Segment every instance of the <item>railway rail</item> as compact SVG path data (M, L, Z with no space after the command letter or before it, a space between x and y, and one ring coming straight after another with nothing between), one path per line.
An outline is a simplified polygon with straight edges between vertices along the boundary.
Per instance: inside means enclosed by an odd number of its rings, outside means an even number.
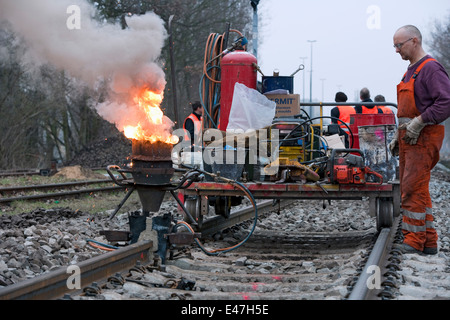
M74 289L78 288L75 282L72 287L69 284L71 272L79 272L82 276L78 285L86 287L108 275L112 275L125 269L133 267L137 261L144 262L149 261L149 250L152 246L152 242L144 242L139 244L131 245L126 248L102 255L80 263L76 267L79 269L74 269L69 266L41 276L1 289L0 290L0 300L49 300L61 298L67 293Z
M28 176L43 175L47 175L52 171L49 169L24 169L20 170L0 170L0 178L3 177L13 177ZM93 171L100 170L104 170L104 168L88 168Z
M38 170L25 169L23 170L14 170L16 171L10 170L4 170L0 171L0 177L6 177L23 176L27 176L40 175L40 171Z
M7 204L16 201L32 201L63 198L79 196L83 194L88 194L102 192L113 192L123 190L124 188L120 186L107 186L109 187L87 188L81 188L81 189L49 193L45 193L29 195L23 195L4 197L0 197L0 204ZM0 194L2 195L19 194L33 191L56 190L70 189L89 186L90 185L112 183L112 180L108 179L96 180L62 183L56 184L34 185L24 186L4 187L0 188Z
M229 253L212 257L205 256L196 246L172 248L171 257L165 265L157 264L158 257L152 254L153 243L148 241L131 245L83 262L79 264L80 286L79 290L70 289L69 281L71 274L66 267L21 283L0 289L0 299L96 299L100 298L119 299L124 289L133 291L132 299L195 300L214 300L241 299L245 300L264 299L284 300L329 298L334 299L365 299L369 297L368 292L359 293L359 283L367 284L367 274L363 271L376 265L382 270L390 246L393 228L384 229L379 233L378 241L374 244L377 235L374 230L337 233L288 233L277 230L261 230L253 235L240 249ZM252 208L247 207L234 212L230 218L234 219L230 223L244 229ZM205 234L211 235L228 227L214 219L204 221ZM205 242L206 246L224 246L235 238L226 237L222 240ZM262 214L273 212L272 202L264 201L258 204ZM358 281L351 281L355 277L360 276L356 268L364 268ZM366 251L371 253L365 267L360 264L367 257ZM342 272L344 266L351 266L351 271ZM350 287L358 292L347 295ZM274 210L282 210L283 205L291 205L282 202L281 207ZM378 297L372 293L371 298Z

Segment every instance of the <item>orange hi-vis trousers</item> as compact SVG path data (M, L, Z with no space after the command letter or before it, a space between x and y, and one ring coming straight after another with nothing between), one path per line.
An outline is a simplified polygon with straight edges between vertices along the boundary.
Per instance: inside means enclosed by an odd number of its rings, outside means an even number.
M432 202L429 190L429 184L431 177L431 171L439 161L440 152L443 142L445 134L445 127L442 125L428 125L423 129L416 145L409 145L403 140L406 130L399 130L399 163L401 191L401 197L403 213L403 218L402 229L404 237L404 242L417 250L422 251L426 248L437 248L437 244L438 236L433 224L434 219L432 209ZM403 79L397 88L398 102L398 115L399 120L411 120L420 115L416 105L414 91L414 85L417 77L422 69L426 64L435 59L427 59L417 69L411 79Z
M438 236L433 224L432 200L429 191L429 184L431 176L431 171L439 160L439 153L443 140L445 132L444 126L440 125L433 125L424 128L416 146L411 146L402 140L406 131L400 130L399 134L400 152L400 170L401 192L403 215L403 219L402 228L404 236L404 242L422 252L425 247L430 248L437 248L437 244Z

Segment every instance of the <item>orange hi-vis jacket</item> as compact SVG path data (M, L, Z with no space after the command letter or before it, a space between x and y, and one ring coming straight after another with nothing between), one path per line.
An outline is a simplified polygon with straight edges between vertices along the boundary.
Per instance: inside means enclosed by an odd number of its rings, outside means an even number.
M192 114L190 114L185 120L183 125L183 129L184 129L186 133L184 137L184 141L190 141L191 145L200 146L201 146L202 136L201 138L202 128L202 121L198 119L196 115ZM194 126L194 137L191 137L189 133L186 129L186 121L189 119L193 120Z
M438 236L433 224L432 202L429 190L429 184L431 176L431 171L439 160L439 154L445 134L445 129L443 125L428 125L423 129L416 145L410 145L403 140L406 130L399 130L400 162L400 170L401 196L403 213L402 230L404 237L404 242L422 252L424 248L437 248L437 244ZM405 76L397 87L398 101L398 116L400 124L405 123L421 114L416 107L414 91L415 93L414 85L417 77L422 69L426 64L435 59L427 59L419 66L410 80L406 82Z
M381 110L383 114L394 114L394 113L389 107L385 106L377 106L377 108Z
M376 114L380 113L378 112L378 108L377 107L369 108L365 106L362 106L362 114Z
M339 110L339 119L344 122L348 125L350 124L350 119L352 114L356 114L356 110L351 106L337 106L337 107ZM348 132L349 129L344 124L340 123L339 122L340 127L345 131Z

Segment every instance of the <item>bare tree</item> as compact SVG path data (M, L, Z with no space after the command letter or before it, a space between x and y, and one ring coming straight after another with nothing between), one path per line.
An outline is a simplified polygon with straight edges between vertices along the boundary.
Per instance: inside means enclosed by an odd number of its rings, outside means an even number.
M210 33L225 33L227 30L227 25L230 24L231 28L239 30L245 34L250 32L251 22L251 7L249 1L239 0L218 1L210 0L205 0L201 1L179 1L179 6L175 9L167 6L165 12L160 12L163 19L167 22L170 14L174 14L173 27L173 34L175 65L175 72L166 72L169 79L175 74L179 98L178 112L183 120L191 111L189 104L196 100L200 100L200 94L199 90L200 82L202 76L206 42ZM172 99L170 98L173 91L169 85L167 89L165 102L166 110L169 116L173 116L172 111L174 107L171 103ZM168 46L163 49L163 56L165 61L169 61ZM156 14L160 10L164 8L156 8ZM170 85L173 82L167 81ZM235 40L231 37L230 41Z
M0 169L15 168L31 168L35 167L48 168L52 160L58 160L64 163L70 160L79 151L97 138L97 133L104 122L93 110L93 105L97 104L102 91L95 92L76 80L67 76L64 71L59 71L48 65L44 65L38 68L25 63L23 58L26 48L17 36L5 29L0 29L1 58L0 63Z
M41 147L45 150L54 150L54 157L64 162L68 162L81 150L97 139L97 135L104 121L94 111L93 106L98 103L100 93L88 88L85 84L67 76L64 71L58 71L47 65L40 68L39 81L35 85L46 97L43 103L47 106L45 115L41 120L41 128L44 132L46 139L42 139Z
M446 69L450 74L450 14L442 21L435 21L434 25L434 29L431 33L431 38L428 43L434 56Z
M434 25L434 29L431 33L431 39L428 44L434 57L442 64L450 75L450 15L446 15L448 16L442 20L444 21L435 21ZM450 118L445 121L446 135L441 152L441 155L443 158L450 159Z
M39 93L29 86L30 78L27 72L27 66L21 61L21 57L26 50L13 34L1 28L0 33L1 58L0 60L0 168L3 169L19 167L23 167L27 164L37 164L39 161L39 149L37 148L38 138L38 125L35 121L36 117L42 112L40 108L40 97Z

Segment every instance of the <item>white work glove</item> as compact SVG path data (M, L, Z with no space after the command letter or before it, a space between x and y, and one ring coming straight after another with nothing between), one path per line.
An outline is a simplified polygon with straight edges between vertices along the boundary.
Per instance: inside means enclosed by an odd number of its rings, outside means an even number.
M422 120L420 116L415 118L407 124L405 137L403 138L406 142L407 143L411 145L416 145L421 132L425 126L428 126Z
M393 140L389 143L388 147L392 156L395 157L399 156L399 130L405 130L407 126L406 122L405 124L400 125L394 135L394 136Z
M393 140L390 142L388 146L391 154L394 158L395 157L399 156L399 144L398 140L399 138L399 134L398 129L395 133Z

